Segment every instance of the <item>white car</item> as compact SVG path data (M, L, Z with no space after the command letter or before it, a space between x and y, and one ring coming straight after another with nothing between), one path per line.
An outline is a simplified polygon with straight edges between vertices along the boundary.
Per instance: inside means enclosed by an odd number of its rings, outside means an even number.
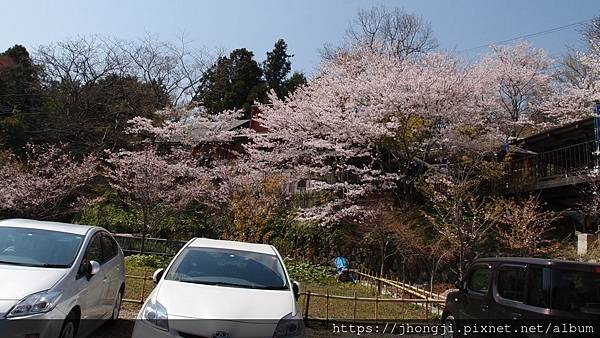
M122 251L112 236L103 228L69 224L16 219L0 220L0 334L2 338L8 337L63 338L85 337L104 322L118 318L125 285L124 266L124 257Z
M304 326L297 302L300 292L299 284L290 280L280 255L274 247L269 245L206 239L193 239L184 246L165 270L157 270L153 277L157 285L146 301L138 315L132 338L172 337L195 338L199 337L220 338L265 337L284 338L304 336Z

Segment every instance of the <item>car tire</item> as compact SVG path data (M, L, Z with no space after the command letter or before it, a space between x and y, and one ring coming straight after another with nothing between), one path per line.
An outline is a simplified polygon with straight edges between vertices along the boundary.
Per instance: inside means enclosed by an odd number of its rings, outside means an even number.
M122 295L122 290L119 290L119 291L116 298L115 299L113 310L111 317L108 322L109 325L115 324L118 320L122 304L123 294Z
M446 338L450 338L459 337L458 332L456 332L457 327L455 319L452 315L448 315L444 320L443 325L444 323L444 337Z
M76 315L72 312L67 316L62 326L59 338L76 338L77 336L78 324L78 319Z

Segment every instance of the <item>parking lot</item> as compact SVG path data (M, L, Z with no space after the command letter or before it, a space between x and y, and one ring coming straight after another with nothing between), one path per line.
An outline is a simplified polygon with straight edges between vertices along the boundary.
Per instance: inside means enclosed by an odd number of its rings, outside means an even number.
M121 318L114 326L104 326L99 329L88 338L131 338L135 322L133 319L138 314L134 311L125 308L121 313ZM362 337L379 337L384 338L391 337L395 337L398 335L369 334L345 333L334 333L330 327L323 324L318 326L313 325L306 329L306 338L325 338ZM431 335L403 335L403 337L417 337L421 338L426 337L436 337Z

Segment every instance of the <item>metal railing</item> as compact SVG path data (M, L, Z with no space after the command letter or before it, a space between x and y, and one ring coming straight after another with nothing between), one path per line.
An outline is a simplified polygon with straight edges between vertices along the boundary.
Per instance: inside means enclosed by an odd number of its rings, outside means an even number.
M173 256L187 243L186 241L170 240L155 238L146 238L144 241L141 236L137 236L128 234L113 234L113 236L117 241L126 255L138 254L142 253L142 242L144 242L144 254L150 255L169 256Z
M594 168L596 159L594 155L596 144L595 140L581 143L545 152L509 162L507 167L506 186L512 190L523 190L534 189L538 183L555 179L579 176Z

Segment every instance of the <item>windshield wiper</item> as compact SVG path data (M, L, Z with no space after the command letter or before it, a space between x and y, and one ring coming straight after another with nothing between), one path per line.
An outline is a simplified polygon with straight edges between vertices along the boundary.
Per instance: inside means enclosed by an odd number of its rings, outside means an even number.
M69 265L59 264L44 264L40 265L31 265L36 267L53 268L67 268L71 267Z
M68 268L71 266L59 264L34 264L24 263L14 262L4 261L0 261L0 264L14 265L17 266L33 267L50 268Z
M257 289L272 290L286 290L290 289L286 286L260 286L262 287L257 287Z
M198 284L207 285L222 286L233 287L250 288L254 288L254 287L250 285L233 283L225 282L219 282L203 281L199 281L191 279L182 279L181 282L191 283Z

